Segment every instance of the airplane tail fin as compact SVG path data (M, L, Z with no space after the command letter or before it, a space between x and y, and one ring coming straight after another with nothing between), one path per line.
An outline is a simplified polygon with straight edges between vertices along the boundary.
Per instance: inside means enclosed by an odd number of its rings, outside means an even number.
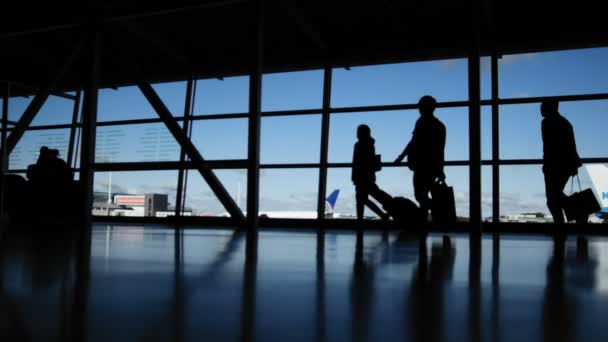
M325 204L325 214L333 214L333 210L335 205L337 201L340 190L336 188L327 198Z
M589 164L584 166L588 173L594 188L596 194L600 202L602 208L608 208L608 164Z

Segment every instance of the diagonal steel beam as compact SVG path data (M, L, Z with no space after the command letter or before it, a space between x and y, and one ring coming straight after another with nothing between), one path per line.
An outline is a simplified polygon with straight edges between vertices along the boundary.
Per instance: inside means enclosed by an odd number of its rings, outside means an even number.
M60 67L54 76L47 85L41 88L27 107L10 135L7 139L7 154L11 153L39 111L53 91L53 89L61 78L66 74L74 62L79 56L83 46L83 40L79 40L64 63Z
M168 109L154 90L149 84L139 81L137 85L150 104L173 136L180 145L190 159L197 165L197 169L230 215L241 225L245 225L245 216L219 180L215 175L210 167L206 164L204 159L198 150L186 135L173 117Z

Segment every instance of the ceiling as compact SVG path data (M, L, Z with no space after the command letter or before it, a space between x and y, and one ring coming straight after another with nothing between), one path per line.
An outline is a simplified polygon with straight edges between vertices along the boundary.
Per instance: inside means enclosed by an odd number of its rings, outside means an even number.
M273 72L321 68L325 66L349 66L395 62L466 57L477 36L482 54L488 54L495 50L502 54L608 45L608 30L600 2L572 3L568 6L557 5L532 7L529 1L484 0L420 1L377 0L373 1L337 1L265 0L263 11L263 72ZM17 85L13 93L33 93L33 89L47 84L91 26L102 27L101 87L114 87L134 84L139 79L151 82L182 80L190 76L203 78L228 76L249 73L255 59L258 12L255 1L231 0L196 1L178 0L159 2L123 0L103 0L91 5L86 2L71 4L60 2L34 6L28 1L2 12L7 20L0 25L0 80L8 80ZM56 89L66 91L79 88L87 74L86 51L85 50L60 80ZM19 83L33 88L18 87Z

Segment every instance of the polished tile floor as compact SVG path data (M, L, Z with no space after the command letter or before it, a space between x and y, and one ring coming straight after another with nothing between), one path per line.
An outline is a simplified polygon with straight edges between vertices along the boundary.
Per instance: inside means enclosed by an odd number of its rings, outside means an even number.
M40 232L29 236L10 234L3 236L0 263L0 341L10 340L170 341L608 341L608 238L560 238L508 235L472 238L467 235L430 235L423 237L401 233L288 231L275 230L249 234L227 230L182 230L180 234L166 226L97 225L92 229L90 249L78 244L71 233Z

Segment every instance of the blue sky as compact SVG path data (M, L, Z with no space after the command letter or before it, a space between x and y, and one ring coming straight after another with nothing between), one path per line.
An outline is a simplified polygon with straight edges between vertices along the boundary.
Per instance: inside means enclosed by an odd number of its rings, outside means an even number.
M334 69L331 106L337 107L414 103L423 95L431 94L439 101L464 101L468 96L466 59ZM560 95L608 92L608 48L504 56L499 62L500 98ZM331 116L329 154L329 162L350 162L356 127L363 122L370 125L376 144L377 153L381 153L384 161L393 161L409 140L418 115L416 110L336 114ZM291 117L268 117L262 119L261 163L316 163L319 159L321 116L317 114ZM128 161L178 160L180 151L162 124L137 125L99 128L99 160ZM263 169L261 180L261 210L315 210L318 172L314 169L280 170ZM263 111L321 108L322 103L323 71L311 71L265 75L263 82ZM542 158L538 104L500 106L500 154L502 159L523 158ZM193 141L206 159L244 159L247 153L247 119L196 121L193 127ZM542 173L539 166L509 166L501 168L501 205L504 214L526 211L545 211ZM608 101L563 102L559 109L573 124L580 154L584 157L606 157L600 140L608 123ZM248 77L198 80L194 108L194 115L248 112ZM136 87L125 87L118 90L107 89L100 92L99 121L157 117ZM114 189L126 192L163 192L175 196L177 171L113 172ZM447 126L446 158L451 161L468 159L468 108L437 109L437 115ZM66 156L67 130L28 131L11 157L11 168L22 168L35 159L35 152L41 144L54 145ZM197 172L190 172L186 204L200 212L212 213L224 211ZM354 213L354 193L348 169L331 169L328 175L328 192L338 187L342 191L335 211L350 214ZM385 168L378 176L378 184L392 194L412 197L411 174L406 168ZM34 121L34 125L69 123L72 113L73 101L51 97ZM455 187L459 215L468 216L468 170L464 167L451 167L446 170L449 183ZM173 113L183 115L185 82L153 85ZM229 192L237 197L239 186L243 208L246 196L246 172L242 170L222 170L217 172ZM484 160L491 158L491 114L489 106L482 109L482 152ZM483 167L484 216L491 214L491 175L489 167ZM490 98L490 67L488 57L482 60L482 98ZM15 121L31 99L16 98L11 100L10 119ZM107 186L108 174L97 174L96 185L99 190ZM588 186L587 175L582 171L582 181Z

